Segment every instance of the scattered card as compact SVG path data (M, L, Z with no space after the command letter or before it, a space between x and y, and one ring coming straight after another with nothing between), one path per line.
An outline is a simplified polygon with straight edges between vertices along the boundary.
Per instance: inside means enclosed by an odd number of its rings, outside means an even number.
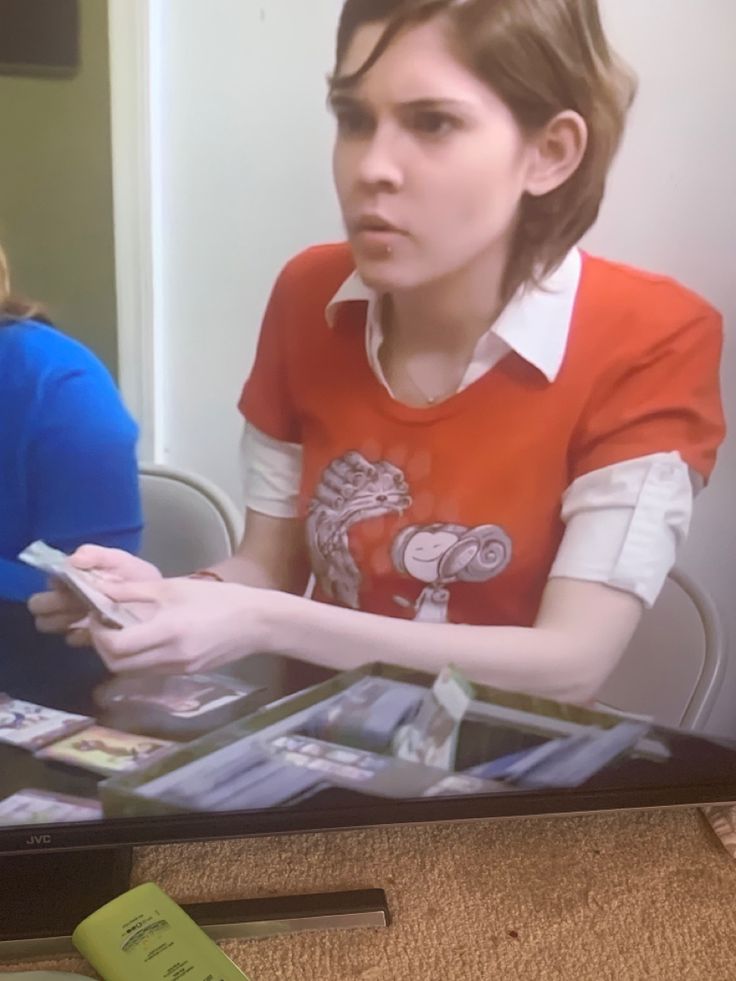
M68 713L27 702L0 693L0 742L34 751L93 724L94 720L89 717Z
M135 735L100 726L94 725L75 735L70 736L40 750L36 754L38 758L67 764L106 775L133 770L142 767L166 754L176 744L170 741Z
M102 807L98 801L36 789L22 789L0 802L0 826L74 822L100 820L103 816Z

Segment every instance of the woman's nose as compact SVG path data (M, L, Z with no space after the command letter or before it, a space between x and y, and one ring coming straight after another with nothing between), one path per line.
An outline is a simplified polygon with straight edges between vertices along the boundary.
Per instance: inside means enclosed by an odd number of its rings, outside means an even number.
M364 144L358 166L358 177L362 184L373 186L381 186L393 189L400 187L403 180L403 170L399 160L397 141L389 132L378 128Z

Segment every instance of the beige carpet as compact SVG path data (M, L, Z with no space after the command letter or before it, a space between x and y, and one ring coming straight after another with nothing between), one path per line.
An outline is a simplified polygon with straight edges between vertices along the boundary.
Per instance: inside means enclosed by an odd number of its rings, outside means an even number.
M641 979L729 981L736 979L736 867L696 810L673 810L369 830L139 849L134 881L154 880L180 901L383 886L387 892L395 923L388 930L314 933L226 944L226 952L256 981L537 981L637 981ZM43 967L86 971L81 961L68 961Z

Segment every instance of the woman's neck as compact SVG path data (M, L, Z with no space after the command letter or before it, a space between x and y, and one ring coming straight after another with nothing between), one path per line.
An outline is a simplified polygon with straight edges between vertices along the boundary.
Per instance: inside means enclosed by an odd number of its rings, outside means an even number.
M496 320L502 309L501 297L503 276L506 264L505 254L484 257L472 265L415 289L395 292L386 297L384 312L384 326L393 336L393 342L406 351L433 350L449 353L473 350L478 340Z

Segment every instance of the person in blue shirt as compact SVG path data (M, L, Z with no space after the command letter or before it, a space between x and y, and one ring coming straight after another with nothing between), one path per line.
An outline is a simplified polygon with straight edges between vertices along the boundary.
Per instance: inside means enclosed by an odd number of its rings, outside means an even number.
M71 651L56 638L37 635L24 603L32 594L46 588L44 576L16 559L19 552L37 538L69 553L86 541L137 552L141 540L142 522L136 453L138 427L127 411L107 369L86 347L55 329L46 319L37 305L11 297L7 259L0 246L0 689L22 698L59 692L59 686L73 686L103 670L92 651ZM52 677L38 677L49 669Z

